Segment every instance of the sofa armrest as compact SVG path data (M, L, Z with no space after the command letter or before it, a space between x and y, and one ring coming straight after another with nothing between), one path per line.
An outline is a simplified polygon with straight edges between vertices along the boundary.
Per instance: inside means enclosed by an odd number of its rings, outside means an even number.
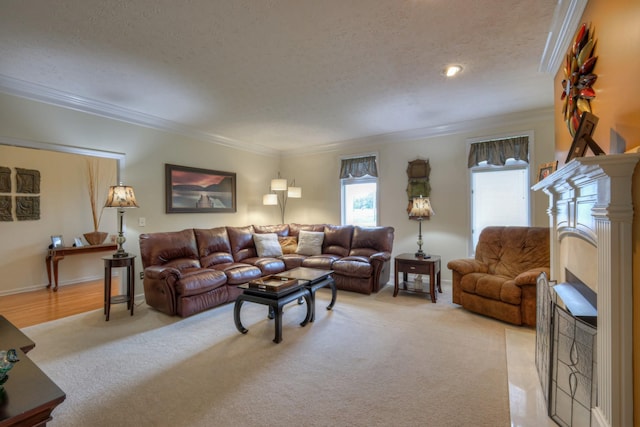
M178 280L181 276L181 272L177 268L155 265L147 267L144 271L144 275L150 279L159 280L165 280L168 276L173 275Z
M386 252L378 252L373 254L369 257L371 262L375 260L378 260L382 262L386 262L390 260L391 258L391 254L392 253L384 251Z
M515 284L518 286L531 285L535 285L537 281L538 276L543 272L545 272L549 278L550 273L550 269L546 267L537 267L539 268L534 268L519 274L515 279Z
M461 274L461 275L465 275L471 273L488 273L488 266L485 264L475 259L470 258L468 259L457 259L449 261L447 265L449 269Z

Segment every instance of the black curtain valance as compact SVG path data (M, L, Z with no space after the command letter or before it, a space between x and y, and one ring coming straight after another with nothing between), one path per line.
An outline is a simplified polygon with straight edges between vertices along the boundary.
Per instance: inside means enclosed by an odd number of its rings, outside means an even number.
M364 157L342 159L341 164L340 177L341 179L350 178L359 178L368 175L372 177L377 177L378 175L375 156L368 156Z
M504 165L507 159L512 158L516 160L522 160L528 163L528 136L522 136L505 139L487 141L471 144L468 160L468 168L478 165L481 161L487 161L488 164L501 166Z

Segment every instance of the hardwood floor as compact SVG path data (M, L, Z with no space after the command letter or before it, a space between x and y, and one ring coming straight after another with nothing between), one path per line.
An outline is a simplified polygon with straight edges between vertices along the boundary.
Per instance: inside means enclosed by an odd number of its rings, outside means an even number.
M0 297L0 313L17 327L21 328L85 312L97 309L103 308L104 282L100 280L90 282L61 286L56 293L50 289L44 288L40 290L5 296ZM119 278L114 276L112 284L113 295L119 290Z

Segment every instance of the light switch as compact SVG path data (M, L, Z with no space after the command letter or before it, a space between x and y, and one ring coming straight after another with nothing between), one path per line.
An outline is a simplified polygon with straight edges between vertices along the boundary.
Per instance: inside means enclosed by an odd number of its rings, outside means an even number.
M144 227L146 224L146 218L144 217L139 217L138 221L138 225L142 227Z

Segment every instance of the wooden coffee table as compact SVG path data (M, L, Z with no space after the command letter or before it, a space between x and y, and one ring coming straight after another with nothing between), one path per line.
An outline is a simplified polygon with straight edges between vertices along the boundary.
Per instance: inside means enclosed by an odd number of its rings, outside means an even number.
M402 283L402 290L419 293L427 293L423 291L407 288L408 273L429 275L430 294L432 303L436 303L437 299L436 290L436 285L439 292L442 293L441 286L440 256L435 255L431 255L427 258L417 258L414 254L407 253L396 256L395 261L395 279L393 296L396 297ZM403 273L403 281L399 282L399 273Z
M279 292L250 288L246 283L238 287L244 290L243 294L239 295L235 301L234 310L234 320L236 327L241 333L245 334L249 331L241 323L240 315L241 307L245 301L261 304L269 306L270 311L268 316L275 318L275 335L274 342L279 344L282 340L282 310L285 305L300 298L304 298L307 304L307 311L305 319L299 325L304 326L310 321L313 311L310 291L300 283L297 285Z
M282 273L278 274L279 277L285 277L295 279L302 281L304 286L309 290L311 295L312 313L310 321L313 322L315 318L315 292L319 289L328 286L331 288L332 296L331 302L326 308L327 310L331 310L335 303L337 295L337 290L335 282L331 275L334 271L330 270L326 270L303 267L298 267Z

